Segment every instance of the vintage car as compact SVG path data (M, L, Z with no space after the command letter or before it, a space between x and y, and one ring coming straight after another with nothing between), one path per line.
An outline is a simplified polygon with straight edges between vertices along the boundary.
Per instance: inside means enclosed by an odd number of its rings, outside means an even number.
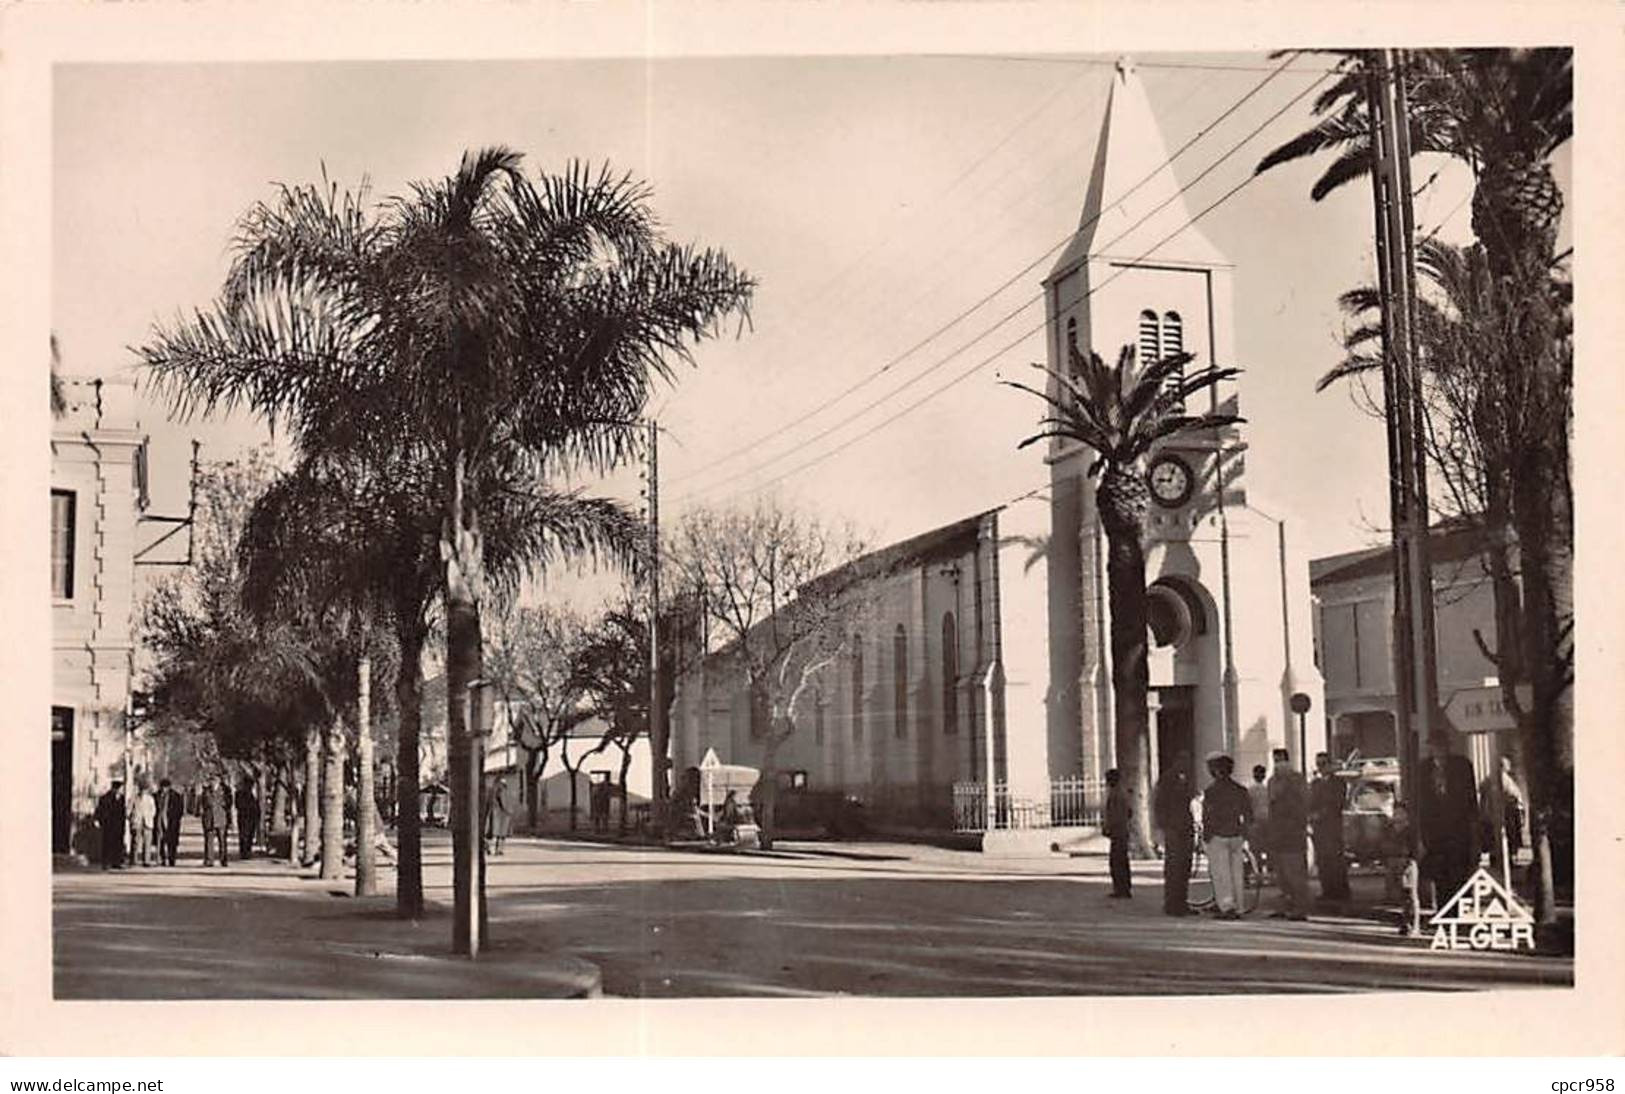
M839 790L816 790L790 782L779 787L774 804L774 836L788 838L849 838L863 835L867 829L863 802L859 798ZM761 784L752 792L752 804L759 818L762 814Z
M1392 758L1355 759L1346 763L1337 773L1347 784L1343 821L1345 853L1351 861L1358 863L1381 863L1383 856L1384 839L1391 821L1394 804L1399 794L1399 762Z

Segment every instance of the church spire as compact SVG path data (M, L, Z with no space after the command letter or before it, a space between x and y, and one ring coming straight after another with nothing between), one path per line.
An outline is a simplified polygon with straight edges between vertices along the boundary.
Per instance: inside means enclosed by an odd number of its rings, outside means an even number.
M1226 266L1230 263L1197 226L1187 228L1192 216L1169 161L1169 152L1132 58L1123 54L1116 62L1077 233L1050 274L1057 278L1090 257L1108 257L1121 261L1202 266Z

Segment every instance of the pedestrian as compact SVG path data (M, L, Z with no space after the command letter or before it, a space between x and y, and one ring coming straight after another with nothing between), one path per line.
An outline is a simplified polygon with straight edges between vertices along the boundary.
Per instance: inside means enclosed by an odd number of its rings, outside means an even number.
M1347 785L1337 774L1329 753L1321 752L1316 755L1316 775L1309 789L1309 807L1317 872L1319 876L1322 899L1329 902L1347 901L1350 895L1343 829L1343 817L1347 794Z
M226 839L229 826L229 784L216 784L211 781L205 783L200 796L199 805L204 831L204 867L212 867L217 853L221 867L228 866Z
M120 869L123 865L123 851L126 820L126 804L123 792L123 780L114 778L109 789L99 798L94 815L99 829L102 869Z
M1188 904L1188 890L1195 840L1189 753L1179 752L1159 776L1154 795L1154 816L1162 836L1164 877L1163 908L1165 915L1182 916L1192 914Z
M1418 775L1419 834L1421 847L1421 877L1433 890L1434 908L1442 907L1467 881L1478 859L1477 836L1479 809L1471 763L1467 758L1453 754L1451 732L1441 727L1433 730L1428 737L1429 756L1421 763Z
M156 818L156 802L143 774L138 781L137 789L131 804L129 823L131 832L131 865L138 861L142 867L149 868L153 865L154 833Z
M1308 788L1303 776L1293 768L1289 751L1285 748L1275 748L1272 754L1274 769L1268 782L1269 812L1269 852L1282 898L1282 906L1271 917L1305 921L1311 901L1307 875Z
M1248 833L1248 841L1261 870L1266 868L1267 858L1268 789L1266 784L1267 768L1262 764L1254 764L1251 770L1251 784L1247 787L1252 811L1252 821Z
M1109 841L1109 865L1112 887L1109 898L1130 899L1132 895L1132 878L1129 860L1129 841L1133 814L1128 794L1120 785L1121 777L1118 769L1114 768L1104 773L1108 790L1104 807L1102 831Z
M252 857L254 842L257 836L261 813L261 809L253 782L245 775L240 781L235 799L238 827L239 858L247 860Z
M1219 918L1239 920L1245 874L1244 843L1252 818L1251 798L1246 790L1233 780L1234 760L1227 753L1216 751L1207 756L1207 768L1212 780L1202 795L1202 828Z
M504 853L506 840L511 830L512 808L508 782L505 775L499 774L487 795L484 833L488 850L491 854L499 856Z
M159 790L155 798L155 803L159 860L161 865L175 867L178 848L179 833L185 810L184 797L172 787L171 779L165 778L160 780Z
M1525 808L1523 791L1513 775L1511 757L1503 755L1492 773L1486 775L1479 785L1478 792L1482 815L1480 826L1480 844L1488 848L1494 865L1499 870L1502 865L1503 843L1496 838L1497 819L1505 840L1504 849L1509 860L1515 861L1522 844L1522 832Z
M1412 820L1408 806L1403 802L1395 801L1393 808L1393 814L1384 831L1383 846L1388 899L1400 904L1399 933L1412 937L1420 932L1419 875L1417 859L1417 832Z

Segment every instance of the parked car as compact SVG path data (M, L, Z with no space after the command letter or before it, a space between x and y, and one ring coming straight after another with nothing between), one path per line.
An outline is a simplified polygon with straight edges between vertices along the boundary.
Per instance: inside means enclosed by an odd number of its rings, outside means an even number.
M1355 863L1381 863L1383 856L1384 837L1391 822L1394 804L1399 795L1399 773L1398 760L1390 758L1349 761L1338 773L1347 785L1343 821L1345 853Z
M817 790L802 786L781 786L775 804L774 828L776 836L824 838L848 838L862 835L867 831L864 804L859 798L839 790ZM752 801L760 817L760 787L752 793Z

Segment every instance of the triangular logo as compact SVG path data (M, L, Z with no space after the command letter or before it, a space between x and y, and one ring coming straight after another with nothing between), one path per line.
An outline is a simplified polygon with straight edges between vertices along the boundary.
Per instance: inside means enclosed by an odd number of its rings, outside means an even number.
M1533 924L1533 917L1503 885L1500 881L1481 866L1456 893L1431 917L1430 924L1436 926L1451 924L1468 925L1484 923L1519 924Z

